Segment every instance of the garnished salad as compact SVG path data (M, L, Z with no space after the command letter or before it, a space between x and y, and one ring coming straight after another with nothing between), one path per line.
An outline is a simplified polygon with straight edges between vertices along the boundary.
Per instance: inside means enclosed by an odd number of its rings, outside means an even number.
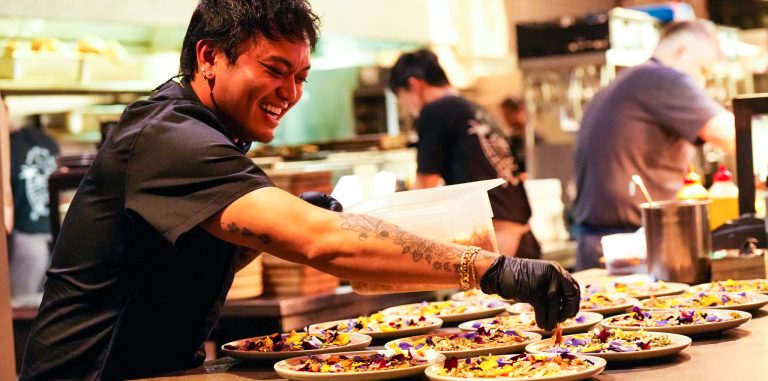
M607 293L623 293L633 297L643 296L672 291L672 288L663 281L650 282L640 281L633 282L611 282L603 284L587 284L584 288L584 294Z
M396 341L397 345L394 351L408 351L414 349L429 348L439 352L458 351L506 346L522 343L531 340L520 332L512 330L487 330L481 327L476 331L459 333L448 335L430 335L421 337L407 338Z
M644 311L639 306L634 306L631 312L627 314L614 317L607 320L607 324L631 327L661 327L672 326L695 325L727 321L742 317L737 313L732 312L725 314L716 314L694 309L679 309L671 311Z
M611 295L599 292L589 294L585 293L581 295L580 309L585 310L602 309L600 308L612 307L627 304L629 300L621 296Z
M363 333L372 332L392 332L407 328L420 327L425 327L434 324L423 316L416 318L410 318L395 316L385 316L381 311L368 316L360 316L355 319L349 319L326 329L332 330L336 330L340 332L359 332Z
M764 279L740 280L735 280L729 279L725 281L720 281L694 286L693 289L708 292L759 292L764 293L768 292L768 280Z
M225 345L223 349L242 351L271 352L280 352L310 350L343 346L349 344L350 340L349 335L335 331L328 330L315 334L316 333L309 334L305 332L299 332L293 331L289 334L276 333L271 335L258 338L244 340L240 345Z
M486 301L453 301L431 302L424 302L414 305L396 307L388 311L392 314L411 316L436 316L455 315L497 308L506 305L504 302L495 300L488 300Z
M435 354L429 355L423 351L415 351L392 354L377 353L349 355L312 355L293 368L292 370L318 373L371 372L411 367L428 364Z
M642 351L669 346L672 342L668 336L662 334L650 335L642 330L629 332L618 329L596 328L586 334L566 336L561 344L555 345L543 350L544 352L555 353L582 353L586 354L595 353L628 352Z
M483 328L487 330L491 330L495 329L500 330L540 330L536 322L534 314L528 313L524 313L519 315L502 316L473 323L471 327L476 329ZM588 319L586 315L580 314L574 318L570 318L560 323L564 327L571 327L586 323Z
M746 304L754 302L754 299L744 292L736 293L721 293L701 292L697 294L688 294L678 297L653 298L641 301L641 306L648 308L700 308L713 307L730 306Z
M491 355L462 359L452 357L447 359L439 370L437 375L444 376L471 378L515 377L526 378L563 375L586 370L594 366L590 361L567 354L552 355L528 354L495 356Z
M463 301L467 301L486 300L490 299L503 300L501 296L497 294L484 294L481 290L477 289L470 289L455 294L451 296L451 300Z

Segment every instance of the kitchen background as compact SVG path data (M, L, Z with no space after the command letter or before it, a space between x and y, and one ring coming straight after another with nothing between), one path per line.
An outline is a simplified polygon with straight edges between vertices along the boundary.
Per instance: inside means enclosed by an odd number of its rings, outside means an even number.
M350 173L369 180L381 170L394 173L397 189L407 189L415 173L414 151L406 146L415 139L409 118L398 111L394 96L386 90L387 71L401 51L427 46L437 52L452 82L466 96L500 117L499 102L509 94L525 98L530 116L529 130L544 138L544 143L528 142L528 172L530 179L555 179L555 182L528 182L528 187L542 186L531 194L537 235L557 241L567 240L562 213L569 205L568 188L572 166L551 158L569 158L582 111L596 91L610 82L621 69L646 61L656 43L661 19L692 16L710 18L719 24L726 60L713 74L708 86L712 95L726 105L734 95L766 90L768 2L751 0L697 0L661 3L645 0L389 0L310 0L322 20L322 39L313 55L312 70L303 98L283 120L271 145L259 145L251 152L258 164L270 171L331 171L331 184ZM0 4L0 87L8 97L7 102L17 124L38 122L60 143L63 155L76 157L90 155L125 107L177 73L180 45L196 0L74 1L20 0ZM719 162L733 165L733 159L705 146L696 165L701 172L712 173ZM768 155L755 146L755 167L761 179L768 175ZM380 187L372 181L364 181L354 199L375 194ZM768 138L768 123L758 122L755 135Z

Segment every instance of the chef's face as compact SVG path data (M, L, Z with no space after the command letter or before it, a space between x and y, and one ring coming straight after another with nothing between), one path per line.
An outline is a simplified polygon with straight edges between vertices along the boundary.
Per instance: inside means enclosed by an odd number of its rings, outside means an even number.
M239 55L234 63L230 64L223 52L218 52L213 69L215 73L215 83L213 87L215 106L227 121L227 125L232 129L231 133L241 139L266 143L273 140L275 131L281 118L299 101L303 93L303 87L310 70L310 49L308 43L292 41L271 41L263 38L245 42L240 48Z

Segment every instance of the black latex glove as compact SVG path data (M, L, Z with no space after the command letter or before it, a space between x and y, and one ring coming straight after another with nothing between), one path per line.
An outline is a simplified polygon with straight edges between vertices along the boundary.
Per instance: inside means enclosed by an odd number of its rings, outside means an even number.
M334 198L324 193L320 192L316 192L305 192L300 194L299 198L316 206L337 212L342 212L343 208L342 204Z
M505 298L530 303L534 307L536 321L539 327L545 330L555 329L556 323L577 315L580 304L580 291L578 283L557 262L500 256L494 262L482 278L480 283L482 291L487 294L498 294Z

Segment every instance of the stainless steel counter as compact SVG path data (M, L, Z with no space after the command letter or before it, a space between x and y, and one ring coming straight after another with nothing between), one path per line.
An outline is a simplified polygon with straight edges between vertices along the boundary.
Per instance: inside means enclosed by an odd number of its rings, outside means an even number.
M713 334L695 337L692 345L680 353L659 359L620 363L610 363L604 372L590 380L615 381L652 381L677 379L695 381L718 380L754 380L765 379L768 368L768 311L766 307L752 314L754 319L740 327ZM283 380L272 369L272 363L262 363L243 361L225 357L184 372L177 372L154 380L166 380L170 377L181 380ZM606 276L605 270L589 270L574 274L581 283L593 282ZM415 377L407 380L424 380L426 377ZM376 348L383 344L374 342Z

